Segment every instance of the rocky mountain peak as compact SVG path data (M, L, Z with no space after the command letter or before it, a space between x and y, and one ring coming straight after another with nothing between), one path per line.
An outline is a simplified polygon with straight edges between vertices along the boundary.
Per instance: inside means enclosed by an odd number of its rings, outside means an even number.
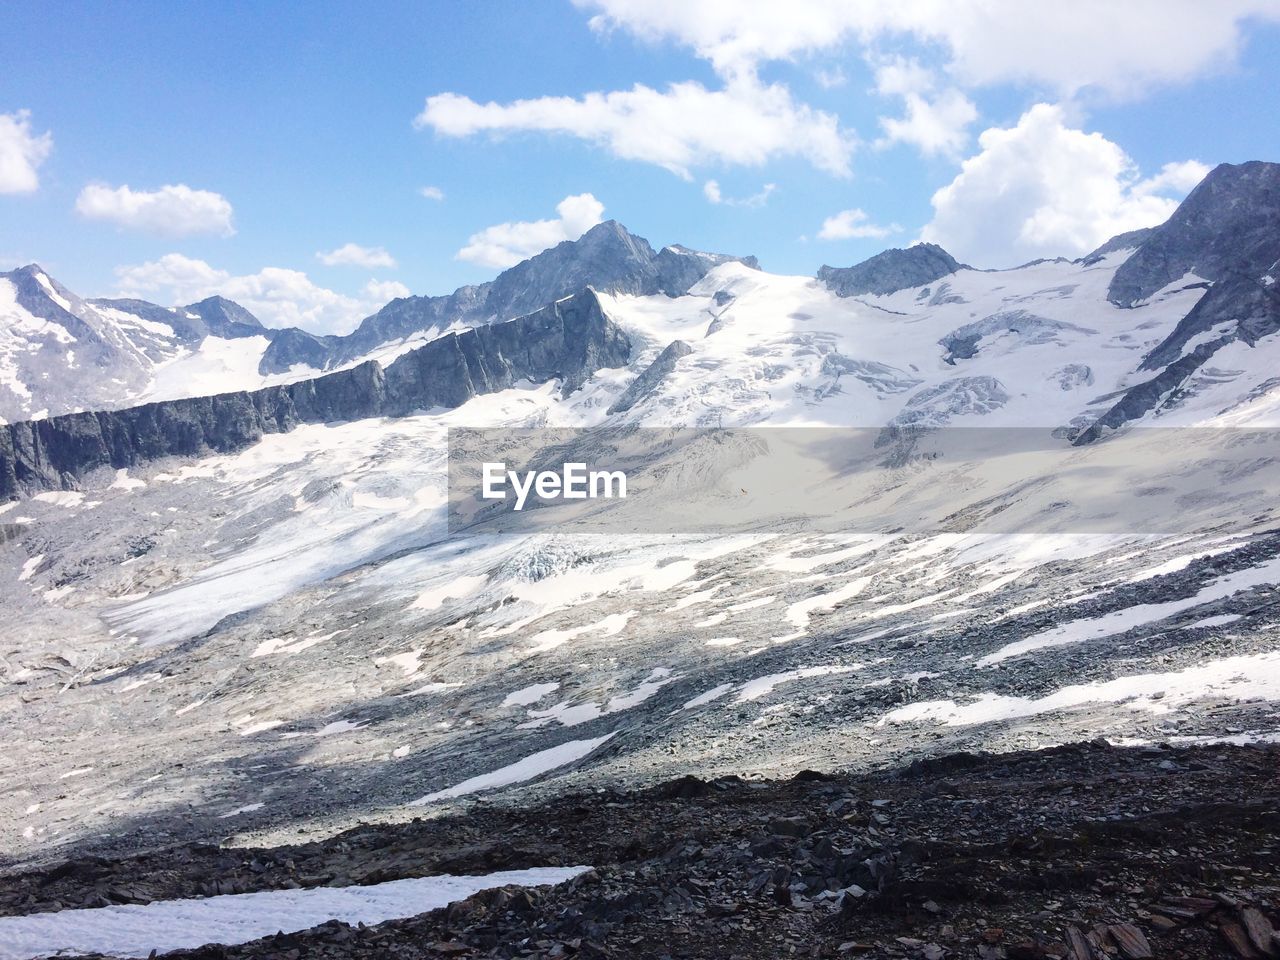
M347 336L319 338L302 331L276 335L258 367L263 375L282 372L301 362L322 370L362 357L386 343L434 330L444 330L454 323L486 324L520 317L589 287L602 292L638 295L682 295L716 265L737 260L757 269L756 259L705 253L674 245L656 253L647 240L630 232L615 219L594 225L576 240L566 240L507 269L489 283L462 287L447 296L418 296L396 299L362 322L355 332Z
M1213 282L1235 275L1258 280L1280 254L1280 164L1258 161L1239 164L1219 164L1191 191L1167 222L1153 229L1133 255L1115 271L1107 296L1116 305L1132 306L1145 300L1159 290L1189 273Z
M907 248L893 248L882 252L856 265L845 268L821 267L816 276L839 296L884 295L928 284L966 267L937 245L932 243L920 243Z
M242 306L221 296L215 295L183 308L179 311L197 315L204 323L209 334L220 337L229 338L267 334L267 330L255 316Z

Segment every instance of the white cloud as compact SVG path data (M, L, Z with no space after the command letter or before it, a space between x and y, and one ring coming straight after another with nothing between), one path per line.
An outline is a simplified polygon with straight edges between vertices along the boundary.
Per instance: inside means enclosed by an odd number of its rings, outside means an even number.
M155 191L135 191L127 185L114 188L99 184L90 184L81 191L76 202L76 210L87 218L109 221L121 227L174 236L182 236L201 233L212 233L228 236L234 234L231 204L218 193L190 188L184 184L166 185Z
M1040 103L1027 111L1013 128L991 128L979 135L979 152L963 162L960 174L933 195L934 218L922 231L922 239L939 243L957 258L981 266L1009 266L1035 258L1082 255L1116 234L1164 222L1177 206L1177 199L1160 194L1183 194L1209 169L1196 161L1169 164L1155 177L1141 181L1133 162L1119 146L1100 135L1068 127L1061 107Z
M1132 187L1131 193L1140 196L1167 191L1185 195L1201 181L1210 170L1206 164L1193 160L1179 162L1166 163L1159 174L1139 182Z
M315 257L326 266L356 266L369 269L384 268L394 269L398 264L389 252L381 247L364 247L354 243L348 243L330 252L318 252Z
M317 333L347 333L364 317L374 312L390 299L408 294L408 289L396 282L369 281L359 297L348 296L319 286L300 271L270 266L250 275L234 275L198 259L171 252L151 262L116 268L118 294L124 296L164 299L175 305L193 302L217 294L238 302L270 327L298 326Z
M394 299L402 298L410 296L411 292L407 286L397 281L385 281L369 280L363 288L366 300L382 305Z
M419 193L424 198L436 201L443 201L445 197L443 190L436 186L429 185L420 188Z
M975 105L959 90L952 88L943 91L930 100L918 93L907 93L904 98L905 114L902 118L881 118L880 123L886 134L876 145L885 146L900 142L914 145L927 155L957 156L969 140L968 127L979 117Z
M590 192L567 197L556 206L557 218L528 222L507 222L488 227L472 235L465 246L456 254L458 259L489 267L506 268L565 240L575 240L600 221L605 207Z
M882 96L894 96L903 98L905 114L900 118L881 118L880 123L886 135L875 143L880 149L899 142L911 144L927 155L941 154L956 157L968 142L968 127L978 118L978 111L972 101L956 88L937 90L934 75L916 61L898 57L880 64L876 70L876 89Z
M855 208L842 211L825 219L817 235L820 240L841 240L859 238L882 238L901 231L902 227L895 223L884 227L871 222L867 214L862 209Z
M1181 82L1230 66L1241 44L1244 24L1252 18L1280 21L1280 5L1274 0L1130 0L1078 0L1072 3L1029 3L1024 0L1002 0L957 4L941 0L788 0L787 4L766 0L575 0L576 5L595 13L591 24L599 30L624 29L650 40L671 40L693 49L726 78L752 74L760 64L843 47L853 41L871 50L879 41L900 45L904 39L942 48L949 74L962 85L1022 82L1049 88L1065 97L1092 86L1115 96L1134 96L1158 85Z
M53 149L53 140L49 132L37 135L32 132L29 111L21 110L10 114L0 114L0 194L29 193L38 189L38 169Z
M756 193L742 198L733 198L724 196L717 180L711 179L704 182L703 191L704 195L711 204L755 208L764 206L776 188L776 183L767 183Z
M522 131L568 134L604 147L618 157L656 164L688 180L691 168L711 163L756 166L779 157L797 156L830 173L846 176L854 146L853 136L840 130L836 116L796 102L784 84L763 84L751 76L730 81L723 90L711 90L696 82L673 83L664 92L639 84L626 91L587 94L581 98L545 97L504 103L479 103L454 92L430 96L414 124L449 137L465 137L488 131L495 134Z

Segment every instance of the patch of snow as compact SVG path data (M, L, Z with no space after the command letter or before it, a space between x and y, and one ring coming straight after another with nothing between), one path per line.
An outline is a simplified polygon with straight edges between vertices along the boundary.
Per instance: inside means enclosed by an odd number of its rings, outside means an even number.
M726 694L733 688L733 684L729 683L722 683L689 700L682 706L681 710L690 710L710 703L722 697Z
M1190 597L1159 603L1136 605L1097 617L1073 621L1004 646L977 661L977 666L984 667L1040 649L1104 638L1125 632L1137 626L1162 620L1181 612L1230 596L1238 591L1275 582L1280 576L1280 557L1274 557L1264 563L1215 578Z
M30 579L44 558L45 554L39 554L25 561L17 579L22 583Z
M734 702L741 703L756 700L768 695L779 685L809 678L841 674L861 669L860 663L850 665L827 665L804 668L763 676L749 681L742 686Z
M439 693L449 689L460 687L461 683L451 683L432 681L397 696L404 697Z
M608 616L595 623L583 626L564 629L554 629L541 632L530 638L535 642L530 652L546 652L582 635L591 634L598 634L602 637L614 636L621 632L637 611L632 610Z
M73 507L78 506L85 500L85 493L78 491L50 491L37 494L31 498L36 501L64 507Z
M1213 661L1175 672L1140 674L1105 681L1067 686L1037 699L985 693L972 703L960 704L950 700L928 701L907 705L889 712L878 721L878 725L912 723L930 721L950 726L963 726L1031 717L1060 710L1069 710L1097 703L1124 703L1132 709L1161 713L1204 699L1224 699L1240 702L1258 699L1271 701L1280 700L1280 652L1232 657Z
M118 489L126 491L145 488L148 484L144 481L139 479L129 477L127 468L117 469L114 481L111 483L108 489Z
M488 579L487 575L459 577L439 586L421 593L411 605L410 609L433 610L438 609L447 601L460 599L471 595L484 586Z
M118 957L148 957L153 951L166 952L214 943L234 945L269 936L279 931L292 932L307 929L335 919L351 925L372 925L437 909L484 890L509 885L536 886L563 883L590 868L577 866L504 871L480 876L440 876L399 880L362 886L277 890L196 899L159 901L144 905L123 905L0 918L0 960L29 960L54 954L100 953Z
M585 758L615 735L610 733L601 737L583 740L570 741L539 751L511 764L485 774L470 778L452 787L429 794L408 804L412 806L419 806L529 781L549 772L577 762Z
M290 655L299 652L326 641L345 631L340 629L326 634L315 634L296 640L285 638L271 638L260 642L251 654L253 658L271 655Z
M261 809L266 805L262 802L256 802L229 811L223 814L219 815L219 819L228 819L246 813L254 812Z
M1195 629L1206 628L1228 624L1241 620L1244 616L1237 614L1223 614L1205 618L1189 625L1186 629Z
M505 697L501 703L501 707L522 706L527 706L535 703L552 693L560 687L559 682L546 682L533 684L512 692Z

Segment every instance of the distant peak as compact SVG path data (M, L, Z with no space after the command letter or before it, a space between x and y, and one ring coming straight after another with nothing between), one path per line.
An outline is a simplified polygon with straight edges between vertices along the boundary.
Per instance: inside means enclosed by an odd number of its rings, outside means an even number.
M928 284L966 267L935 243L921 243L905 248L891 248L853 266L845 268L822 267L816 276L839 296L883 295Z

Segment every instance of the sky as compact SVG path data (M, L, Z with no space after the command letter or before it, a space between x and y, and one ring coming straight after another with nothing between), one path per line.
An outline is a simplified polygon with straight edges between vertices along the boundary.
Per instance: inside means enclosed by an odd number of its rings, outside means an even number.
M78 2L9 0L0 34L0 271L34 261L81 296L138 296L168 305L221 293L245 305L268 324L341 334L396 295L449 293L612 217L653 243L756 256L769 271L811 275L823 264L848 266L889 247L931 240L975 267L1006 267L1044 256L1080 256L1116 233L1162 222L1212 165L1280 157L1273 91L1280 89L1280 0L1077 0L1071 4L1014 0L568 0L453 2Z

